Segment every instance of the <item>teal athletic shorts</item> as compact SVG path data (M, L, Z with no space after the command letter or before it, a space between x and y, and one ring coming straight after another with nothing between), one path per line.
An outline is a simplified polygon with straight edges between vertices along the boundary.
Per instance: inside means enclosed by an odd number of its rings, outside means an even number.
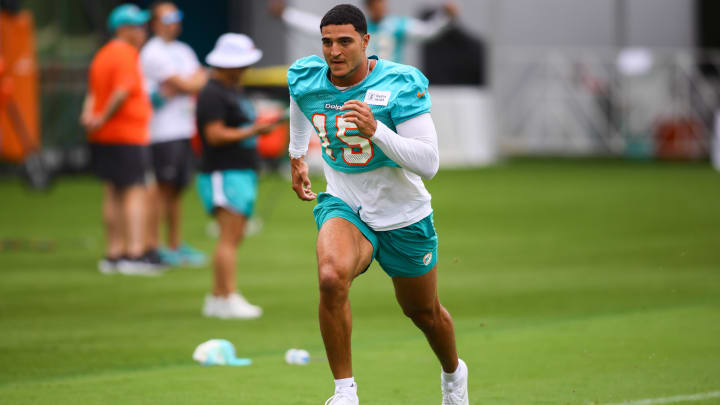
M252 215L257 195L257 190L258 178L256 172L250 169L243 169L239 170L230 170L216 171L209 173L198 173L196 182L198 191L202 200L204 207L208 214L214 214L216 208L221 207L225 208L233 212L249 217Z
M390 277L416 277L426 274L437 264L438 239L434 226L432 213L423 219L409 226L389 231L374 231L361 220L358 214L354 211L342 200L327 193L320 193L318 197L318 203L313 211L318 231L326 221L332 218L343 218L355 225L373 246L373 257Z

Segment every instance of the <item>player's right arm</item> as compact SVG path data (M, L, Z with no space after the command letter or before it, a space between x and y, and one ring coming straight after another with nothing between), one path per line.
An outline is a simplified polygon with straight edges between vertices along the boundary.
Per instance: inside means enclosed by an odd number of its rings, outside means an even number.
M290 133L289 152L291 164L292 187L300 200L309 201L316 199L316 194L312 191L307 164L304 159L307 152L310 138L314 131L312 124L302 112L297 104L291 96L290 99Z

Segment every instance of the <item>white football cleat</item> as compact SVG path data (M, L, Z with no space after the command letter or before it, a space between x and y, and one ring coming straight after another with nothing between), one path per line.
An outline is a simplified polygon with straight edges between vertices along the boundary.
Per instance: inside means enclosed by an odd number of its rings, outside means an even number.
M469 405L468 392L468 372L467 367L464 361L458 358L459 365L457 370L462 372L456 381L446 381L445 377L445 373L441 372L442 404L443 405Z
M356 393L350 392L344 390L342 391L336 391L336 393L325 402L325 405L359 405L359 399Z
M251 304L241 295L237 293L233 293L227 297L218 297L210 295L206 296L203 311L203 315L209 317L215 317L223 319L254 319L262 316L262 308Z

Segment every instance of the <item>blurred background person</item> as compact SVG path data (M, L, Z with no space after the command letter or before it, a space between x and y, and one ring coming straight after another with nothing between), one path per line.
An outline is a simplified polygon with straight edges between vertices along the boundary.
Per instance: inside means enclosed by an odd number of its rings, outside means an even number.
M406 42L410 40L426 41L436 37L444 31L457 14L457 6L453 3L446 3L443 7L441 12L436 12L427 21L407 16L393 16L388 14L387 0L364 0L367 17L368 33L371 37L367 50L368 55L376 55L380 58L402 63L404 59ZM284 0L272 0L269 9L271 14L281 19L288 25L296 29L311 35L319 36L320 16L288 6Z
M156 272L159 264L145 251L147 180L151 176L148 146L149 138L149 127L152 111L139 63L139 50L146 39L146 24L150 17L149 12L130 4L123 4L112 10L108 20L108 28L115 36L96 53L90 66L88 89L81 116L81 122L87 132L90 145L93 170L105 182L102 213L106 236L105 258L99 262L99 270L104 273L119 271L126 274L144 274Z
M247 68L261 59L262 53L246 35L227 33L219 38L214 49L206 56L206 63L212 67L210 79L198 95L196 121L203 148L201 168L197 180L198 190L207 212L214 217L219 226L219 235L213 259L214 279L212 294L206 296L203 311L204 316L224 318L258 318L262 313L261 307L250 304L236 289L236 251L244 236L247 219L252 215L257 194L257 172L259 161L256 149L257 135L266 133L274 128L278 121L257 123L255 110L240 85L240 80Z
M149 188L150 203L149 208L148 251L169 265L203 265L207 259L203 253L182 242L181 225L182 212L181 199L184 190L191 179L195 163L190 141L195 131L194 114L195 104L194 95L206 84L207 76L191 47L177 39L180 34L183 14L172 2L160 1L151 6L151 30L154 35L143 47L140 57L144 75L147 80L154 111L150 126L150 148L154 175L157 183ZM159 247L160 224L164 221L167 226L167 247Z

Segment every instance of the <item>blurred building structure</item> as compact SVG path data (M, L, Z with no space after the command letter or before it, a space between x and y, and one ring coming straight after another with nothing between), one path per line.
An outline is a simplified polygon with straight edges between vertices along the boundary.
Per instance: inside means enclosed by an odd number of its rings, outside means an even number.
M605 155L644 158L658 157L691 159L706 156L714 112L719 103L717 84L699 71L697 62L714 60L713 50L697 49L697 19L700 2L661 0L570 1L548 0L541 2L511 0L499 2L498 26L494 31L493 86L496 105L500 112L499 132L502 150L506 154L578 155Z

